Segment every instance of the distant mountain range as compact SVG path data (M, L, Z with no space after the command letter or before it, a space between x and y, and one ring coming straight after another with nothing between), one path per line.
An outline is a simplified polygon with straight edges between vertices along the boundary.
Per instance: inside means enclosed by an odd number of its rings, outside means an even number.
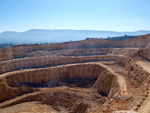
M104 38L113 37L124 36L126 34L128 36L136 36L148 34L150 33L150 31L140 30L141 31L129 32L121 32L109 31L105 31L87 30L54 30L36 29L31 29L33 30L24 31L26 32L21 32L7 31L0 33L0 44L12 43L13 44L26 44L43 43L49 43L54 42L52 43L61 42L72 41L83 40L87 38Z

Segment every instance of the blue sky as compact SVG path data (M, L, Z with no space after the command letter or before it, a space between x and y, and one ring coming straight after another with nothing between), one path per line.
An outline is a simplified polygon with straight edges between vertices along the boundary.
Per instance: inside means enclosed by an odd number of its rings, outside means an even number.
M0 32L7 31L25 31L31 29L76 29L81 30L79 29L92 30L96 30L119 31L127 31L146 30L150 30L150 0L0 0Z

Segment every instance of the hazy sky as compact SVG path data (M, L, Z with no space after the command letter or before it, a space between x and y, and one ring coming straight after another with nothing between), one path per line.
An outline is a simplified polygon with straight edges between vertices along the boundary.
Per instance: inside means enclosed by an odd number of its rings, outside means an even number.
M123 31L149 30L150 30L150 0L0 0L0 32L5 31L23 31L31 29L74 29L99 30Z

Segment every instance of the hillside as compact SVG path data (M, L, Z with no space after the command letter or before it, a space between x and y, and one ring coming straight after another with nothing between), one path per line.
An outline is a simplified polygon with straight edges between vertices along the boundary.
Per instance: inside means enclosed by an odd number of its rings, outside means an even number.
M44 43L48 43L63 42L70 41L83 40L89 37L96 38L104 38L111 37L124 36L125 34L129 36L133 36L144 35L150 33L150 31L144 31L126 32L121 32L107 31L103 31L85 30L51 30L37 29L34 29L30 30L22 32L15 32L9 31L0 33L0 44L8 43L17 44L27 44ZM126 38L132 38L130 37L123 37ZM116 38L115 39L116 41Z
M123 35L125 36L120 36L108 38L106 38L106 40L117 41L122 41L128 39L130 39L138 37L139 36L131 36Z

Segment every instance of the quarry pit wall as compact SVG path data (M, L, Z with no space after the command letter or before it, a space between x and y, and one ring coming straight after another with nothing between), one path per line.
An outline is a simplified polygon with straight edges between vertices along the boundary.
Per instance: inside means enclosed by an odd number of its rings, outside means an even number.
M19 71L9 72L1 75L0 78L1 83L0 84L0 89L4 89L2 90L0 90L1 95L0 98L0 102L2 102L11 99L15 97L23 94L26 93L34 92L35 89L29 86L21 85L25 83L30 83L39 84L47 82L51 80L53 80L61 78L77 78L90 79L94 79L96 80L92 87L97 89L97 91L101 94L106 96L110 95L110 90L114 81L115 76L104 67L102 65L94 63L82 63L80 64L71 64L59 66L45 68L37 69L30 69Z
M49 56L43 57L45 56L41 57L31 57L16 59L4 61L0 62L0 74L8 72L17 70L22 69L24 69L39 68L46 67L60 65L66 64L77 63L89 62L96 61L114 61L120 57L124 57L123 56L113 55L97 55L93 56L88 56L72 57L63 56L61 57L53 57Z

